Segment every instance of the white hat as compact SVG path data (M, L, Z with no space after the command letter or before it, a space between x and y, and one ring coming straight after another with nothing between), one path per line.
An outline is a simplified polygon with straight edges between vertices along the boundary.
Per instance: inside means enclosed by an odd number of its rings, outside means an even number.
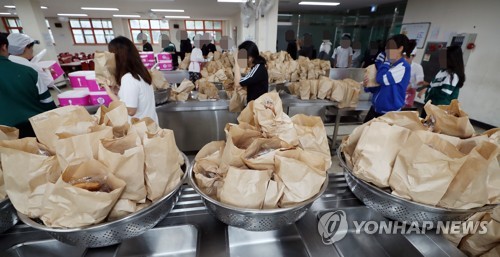
M417 50L416 46L412 51L410 55L416 55Z
M7 38L9 43L8 50L9 54L15 55L19 55L23 54L24 50L28 45L32 43L39 44L39 41L32 38L25 34L17 33L11 33Z

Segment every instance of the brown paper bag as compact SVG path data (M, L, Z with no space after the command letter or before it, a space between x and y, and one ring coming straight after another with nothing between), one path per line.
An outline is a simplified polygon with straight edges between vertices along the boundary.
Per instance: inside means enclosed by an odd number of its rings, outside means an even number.
M156 89L165 89L169 88L169 84L165 78L164 74L160 71L155 69L154 70L150 70L149 72L152 78L152 86Z
M109 172L106 166L96 160L89 160L89 161L76 165L69 166L56 183L43 205L43 214L41 218L45 225L51 227L59 227L76 228L99 223L105 219L119 198L125 187L126 183ZM73 182L86 177L101 178L103 183L108 185L111 191L109 193L105 192L94 192L73 186Z
M355 149L352 158L354 161L354 167L353 172L355 176L379 187L388 187L392 168L396 159L398 153L410 135L410 130L396 126L391 126L382 122L372 122L369 126L365 127L363 132Z
M195 86L190 80L186 79L184 79L178 87L172 90L173 92L180 93L188 93L192 91L195 87Z
M420 130L428 130L423 124L419 117L418 112L412 111L401 111L399 112L391 112L387 113L382 116L378 117L377 120L378 121L384 122L390 125L395 125L409 129L413 131Z
M245 166L241 156L254 140L262 137L260 132L250 128L241 127L241 126L233 124L227 124L225 128L226 136L226 144L222 156L221 162L227 165L239 168Z
M317 98L320 99L330 99L331 94L333 86L333 83L331 79L327 77L323 76L319 79Z
M105 164L114 175L126 182L127 185L123 193L120 198L131 200L138 202L144 202L146 199L146 189L144 177L144 151L139 138L137 134L130 134L124 137L116 139L102 139L99 145L98 160Z
M361 90L361 87L359 83L351 79L344 79L344 84L347 85L347 91L345 92L344 99L343 101L339 103L339 108L350 107L356 107L358 103Z
M292 147L278 138L269 138L271 139L263 138L259 138L254 140L248 148L244 152L241 157L243 161L246 166L252 169L259 170L274 170L275 162L275 154L281 149L286 149Z
M19 137L19 131L17 128L13 127L6 126L0 125L0 140L11 140L18 139Z
M482 257L496 257L500 256L500 244L497 244L497 246L493 248L489 251L486 253L482 255L480 256Z
M67 126L81 122L94 122L94 120L87 111L84 107L78 106L66 106L42 113L38 115L34 116L29 119L37 138L40 142L46 146L51 153L56 153L56 147L55 145L58 138L56 134L56 130L62 126Z
M224 183L220 190L220 202L237 207L253 209L260 209L263 207L265 199L267 186L271 178L272 171L260 171L256 170L240 169L234 167L230 167L225 178Z
M195 158L196 163L193 169L195 177L195 182L198 187L206 194L215 199L217 198L217 192L223 184L222 178L226 170L221 169L219 168L221 161L222 155L225 145L225 141L213 141L204 146L198 153Z
M440 138L433 133L425 131L420 131L416 132L412 132L407 141L401 145L401 149L395 161L389 181L389 184L393 190L392 194L421 203L428 204L433 206L437 205L442 198L466 159L464 154L459 152L457 148L448 142Z
M185 57L180 64L179 67L180 70L188 70L188 68L190 64L190 57L191 53L187 53L186 52Z
M185 92L181 92L183 93L176 93L176 95L175 100L178 101L184 102L188 100L189 96L189 93Z
M344 98L346 87L345 82L340 80L332 80L332 85L333 83L332 89L332 93L330 97L330 100L338 102L341 102Z
M289 144L294 146L298 144L298 137L292 121L289 116L284 113L281 100L277 92L271 92L263 95L254 101L254 115L256 123L258 125L266 138L277 137Z
M310 81L310 99L313 100L317 99L318 90L318 86L319 80L315 79L311 80Z
M172 130L162 129L155 135L148 134L143 140L145 159L145 178L147 193L147 198L154 202L156 200L169 193L179 184L183 174L180 166L182 165L182 157L176 145L174 135Z
M277 155L276 157L276 175L282 180L285 187L283 195L280 202L280 207L286 207L291 206L309 199L319 192L326 178L326 172L315 169L300 161L293 159Z
M496 198L500 198L500 195L492 196L488 194L488 169L492 161L497 161L497 157L500 151L499 146L495 144L486 141L477 146L469 153L468 153L465 161L447 189L446 193L438 204L440 206L448 208L467 209L484 206L489 203L489 197ZM494 173L500 173L499 169Z
M225 73L225 70L222 68L218 70L215 74L215 75L220 81L224 81L228 79Z
M468 138L472 136L475 132L473 127L470 122L467 114L460 109L458 101L455 98L449 106L438 106L432 105L430 101L425 104L424 108L427 114L426 120L431 122L433 125L433 130L434 132L462 138Z
M466 220L468 221L461 224L461 229L459 233L451 233L451 227L448 227L448 229L443 229L443 233L442 234L444 238L451 242L457 247L463 238L469 234L464 231L468 231L467 226L467 222L480 222L486 214L486 212L478 212L473 215L469 218Z
M269 182L267 187L266 192L263 208L264 209L272 209L279 208L279 202L282 197L284 193L285 187L284 183L281 180L275 173L272 178Z
M96 80L99 85L104 85L113 86L117 85L116 76L115 78L116 70L116 64L115 57L114 53L109 52L105 51L105 52L96 51L94 57L95 70Z
M309 116L301 114L298 114L291 118L295 128L299 139L299 146L306 151L310 151L314 152L323 156L328 164L328 169L331 164L331 155L325 128L323 123L320 117L314 116Z
M109 139L113 138L112 128L100 125L97 125L90 128L90 133L79 134L63 133L65 132L58 133L59 139L55 144L57 151L56 155L62 169L64 169L71 164L81 163L90 159L97 159L100 140L105 138ZM60 130L64 131L64 127Z
M477 233L472 235L467 236L460 242L459 249L469 256L478 256L487 252L494 248L499 244L500 240L500 208L497 207L492 214L487 214L483 217L482 221L489 221L486 227L486 233L484 234Z
M157 134L160 128L159 127L157 123L149 117L145 117L141 119L136 118L132 118L131 120L132 126L131 124L129 131L126 133L133 133L137 134L139 138L143 141L144 137L147 133L152 134Z
M246 123L253 126L258 126L258 125L255 120L254 115L254 101L250 101L247 105L241 112L237 119L239 123Z
M30 217L35 218L39 217L41 213L43 196L48 183L54 183L61 174L61 170L55 156L48 156L43 154L48 153L43 146L37 143L36 138L24 138L17 140L10 140L0 141L1 162L3 170L3 178L5 185L5 190L16 210Z
M98 115L98 125L104 125L114 127L121 127L129 123L129 118L128 111L126 106L123 102L119 101L114 101L107 107L103 105L99 108Z
M125 199L121 198L123 199L119 199L111 210L107 218L107 221L112 221L120 219L136 211L137 209L137 205L135 201L127 200L129 199Z
M371 65L370 65L366 68L365 69L365 78L369 80L368 81L366 85L363 86L368 87L376 87L380 86L376 81L377 70L375 65L373 64Z
M311 85L309 80L307 80L301 79L300 82L299 95L301 100L309 100L311 95Z
M241 90L235 91L232 95L229 102L229 111L234 113L241 112L245 106L246 98L246 91L242 89Z

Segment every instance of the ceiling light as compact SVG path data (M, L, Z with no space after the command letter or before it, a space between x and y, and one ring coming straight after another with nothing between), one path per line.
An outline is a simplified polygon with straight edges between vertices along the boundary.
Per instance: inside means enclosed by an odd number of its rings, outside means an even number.
M131 18L139 18L142 16L138 15L126 15L120 14L116 14L112 16L114 17L118 17Z
M278 16L287 17L291 17L294 15L292 14L278 14Z
M13 15L10 13L2 13L4 12L0 13L0 15Z
M188 16L163 16L166 18L171 18L176 19L174 18L185 19L189 19L192 17Z
M278 22L277 25L280 26L292 26L292 22Z
M15 8L15 6L11 5L6 5L3 7L8 8Z
M71 14L61 13L56 14L59 16L66 16L81 17L86 17L89 15L85 14Z
M244 0L217 0L217 2L230 3L245 3L248 1Z
M300 4L298 5L309 5L326 6L337 6L341 3L335 2L315 2L303 1L298 3Z
M49 8L45 6L41 6L41 9L47 9Z
M151 11L156 12L176 12L181 13L185 12L184 10L176 9L151 9Z
M119 11L119 9L117 8L108 8L92 7L81 7L82 10L90 10L105 11Z

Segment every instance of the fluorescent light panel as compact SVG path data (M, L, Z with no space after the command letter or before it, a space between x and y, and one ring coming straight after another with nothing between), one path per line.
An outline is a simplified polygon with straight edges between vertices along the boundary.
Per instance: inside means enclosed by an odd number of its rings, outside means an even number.
M188 16L163 16L166 18L171 18L176 19L174 18L184 19L182 18L186 19L190 19L192 17Z
M280 26L291 26L292 24L292 22L278 22L277 25Z
M8 8L16 8L16 6L12 5L6 5L3 7ZM49 9L45 6L41 6L41 9Z
M119 9L117 8L109 8L93 7L81 7L82 10L90 10L105 11L119 11Z
M278 14L278 16L287 17L291 17L294 15L292 14Z
M10 13L0 13L0 15L13 15Z
M151 11L156 12L173 12L182 13L186 12L184 10L176 9L151 9Z
M217 0L217 2L228 3L244 3L248 1L244 0Z
M134 18L139 18L142 16L138 15L126 15L120 14L116 14L112 16L115 17L119 17Z
M86 17L89 15L85 14L71 14L61 13L56 14L59 16L65 16L80 17Z
M298 5L308 5L325 6L337 6L341 3L335 2L315 2L303 1L298 3L300 4Z

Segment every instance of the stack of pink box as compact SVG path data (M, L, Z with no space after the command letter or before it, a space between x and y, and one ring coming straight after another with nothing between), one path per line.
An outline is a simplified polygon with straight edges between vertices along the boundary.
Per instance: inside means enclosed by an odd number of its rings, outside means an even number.
M104 88L100 87L96 81L95 75L95 71L78 71L67 74L70 80L71 85L74 90L68 91L70 93L63 93L58 96L61 106L68 105L104 105L108 106L111 101L111 99L106 92Z
M156 63L155 59L154 52L139 52L141 60L146 67L147 69L151 69Z
M168 71L173 70L173 61L172 56L170 53L162 52L157 55L158 60L158 64L159 70L166 70Z

